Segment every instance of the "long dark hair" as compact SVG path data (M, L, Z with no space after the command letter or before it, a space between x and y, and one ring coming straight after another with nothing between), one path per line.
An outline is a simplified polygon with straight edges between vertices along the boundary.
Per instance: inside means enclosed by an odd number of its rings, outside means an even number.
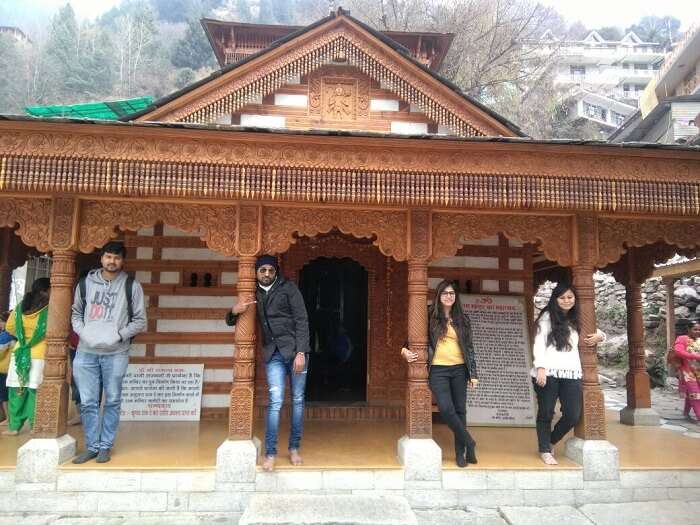
M26 294L22 300L21 304L22 312L25 313L32 313L35 311L39 310L48 304L48 299L41 292L49 290L51 286L49 278L43 277L35 280L32 285L31 291Z
M558 351L571 351L572 349L570 342L571 327L579 331L578 300L578 296L574 286L565 282L557 284L552 293L548 303L538 316L536 322L538 332L540 329L539 321L545 312L549 314L551 326L551 331L547 337L547 345L554 345ZM567 291L571 291L574 295L576 300L573 307L567 312L561 309L556 300Z
M433 303L429 311L429 328L432 341L435 345L447 332L447 324L448 319L445 314L440 298L441 294L446 288L451 286L455 291L456 296L455 301L450 311L450 318L454 328L457 333L462 333L466 327L465 316L462 309L458 294L458 289L454 282L449 280L443 280L437 286Z

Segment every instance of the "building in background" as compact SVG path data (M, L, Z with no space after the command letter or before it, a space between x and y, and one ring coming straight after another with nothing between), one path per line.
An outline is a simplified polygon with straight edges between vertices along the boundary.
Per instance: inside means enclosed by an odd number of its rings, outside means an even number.
M10 36L16 40L20 43L24 43L31 44L32 42L30 38L19 28L14 26L0 26L0 34L5 34Z
M639 109L624 122L608 139L612 142L652 142L669 144L674 143L696 143L699 131L698 124L700 109L700 24L689 29L644 91L640 99Z
M664 57L662 46L654 42L644 42L633 32L629 32L619 41L605 40L597 31L592 31L582 40L560 40L548 29L538 41L528 42L524 45L553 55L553 83L555 88L563 94L564 100L563 104L569 108L568 115L569 120L585 120L598 125L602 134L606 135L615 129L630 115L634 113L643 90L659 69Z

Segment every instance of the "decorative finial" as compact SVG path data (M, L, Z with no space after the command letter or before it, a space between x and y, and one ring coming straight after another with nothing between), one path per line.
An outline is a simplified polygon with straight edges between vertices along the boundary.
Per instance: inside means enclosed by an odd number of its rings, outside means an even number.
M335 0L328 0L329 6L329 14L332 15L335 13Z

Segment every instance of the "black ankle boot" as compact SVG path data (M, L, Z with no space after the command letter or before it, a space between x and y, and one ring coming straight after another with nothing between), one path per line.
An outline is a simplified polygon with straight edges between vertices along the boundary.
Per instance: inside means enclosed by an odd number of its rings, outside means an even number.
M472 464L477 464L477 459L475 453L476 442L466 447L466 459L467 463Z
M456 464L461 468L467 467L467 460L465 457L465 445L455 445L456 460Z

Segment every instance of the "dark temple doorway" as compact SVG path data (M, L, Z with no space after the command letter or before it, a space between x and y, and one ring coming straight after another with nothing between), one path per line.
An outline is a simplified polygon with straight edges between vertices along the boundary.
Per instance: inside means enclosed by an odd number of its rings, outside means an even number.
M310 262L300 271L300 289L303 294L309 318L311 355L306 392L306 401L328 403L349 403L366 401L368 305L367 272L361 265L349 258L331 258L321 257Z

